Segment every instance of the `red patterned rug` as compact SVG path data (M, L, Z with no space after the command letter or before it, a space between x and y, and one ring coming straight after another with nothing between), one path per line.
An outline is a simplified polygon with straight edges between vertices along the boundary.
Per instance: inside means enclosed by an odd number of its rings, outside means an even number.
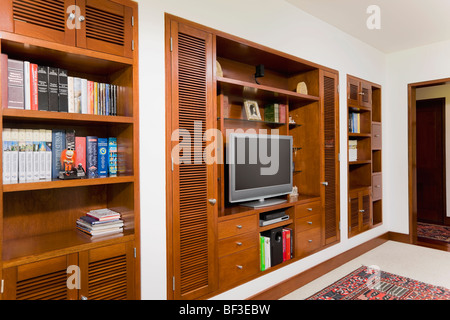
M430 224L418 222L417 225L417 236L419 237L436 240L445 242L450 243L450 227L448 226Z
M418 281L379 270L372 270L366 266L363 266L305 300L450 300L450 290Z

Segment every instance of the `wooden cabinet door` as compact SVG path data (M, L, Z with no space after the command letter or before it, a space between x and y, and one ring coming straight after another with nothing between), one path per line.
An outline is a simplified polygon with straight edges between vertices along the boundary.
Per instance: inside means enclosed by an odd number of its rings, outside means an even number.
M338 82L338 74L327 72L321 72L321 79L320 77L322 103L324 148L322 153L324 168L321 173L323 176L321 180L325 182L321 190L321 197L324 202L324 233L325 245L340 240L339 225L339 156L339 99L337 90Z
M75 45L75 35L76 29L69 19L70 9L75 10L75 0L50 0L42 1L20 0L7 0L2 2L2 9L0 15L0 29L6 31L13 32L18 34L69 45Z
M167 45L166 52L170 66L166 66L168 73L168 86L170 90L170 101L167 106L168 122L168 159L172 159L168 174L169 187L168 194L169 201L167 209L172 226L171 235L171 244L168 249L172 265L168 273L169 298L180 299L194 299L213 291L217 284L217 266L215 236L217 207L211 199L217 199L217 163L206 163L203 158L206 142L203 138L207 129L213 128L216 117L213 105L213 65L212 34L169 19L166 26Z
M359 225L359 196L357 192L349 194L348 215L348 233L349 237L353 236L359 233L360 232Z
M372 189L368 188L363 190L352 192L349 193L348 218L348 231L349 237L353 236L369 229L372 225L372 203L371 190Z
M371 84L363 81L361 81L360 87L360 91L359 93L360 97L359 104L360 106L365 107L371 108L372 104L372 89Z
M80 16L82 20L76 35L76 43L78 47L86 48L91 50L104 52L127 57L132 57L133 45L133 32L134 16L137 20L137 11L135 14L133 8L110 0L77 0L77 5L80 9Z
M134 247L132 242L128 242L84 251L79 253L79 261L81 273L81 279L80 298L90 300L131 300L135 299L135 288Z
M68 278L71 274L69 273L67 268L72 265L78 266L77 254L71 254L35 262L21 265L4 269L3 277L4 279L4 287L3 300L74 300L78 299L78 291L76 287L69 289L68 284Z
M357 106L359 105L360 95L360 83L358 80L351 78L347 77L347 91L348 105L352 105Z

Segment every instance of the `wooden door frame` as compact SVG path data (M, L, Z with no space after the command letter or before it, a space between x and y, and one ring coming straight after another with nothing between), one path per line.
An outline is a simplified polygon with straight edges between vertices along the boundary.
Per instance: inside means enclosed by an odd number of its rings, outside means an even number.
M408 84L408 193L409 197L408 201L409 205L409 243L417 244L417 191L416 146L416 89L418 88L431 86L442 85L450 81L450 78L443 78L445 79L440 79Z

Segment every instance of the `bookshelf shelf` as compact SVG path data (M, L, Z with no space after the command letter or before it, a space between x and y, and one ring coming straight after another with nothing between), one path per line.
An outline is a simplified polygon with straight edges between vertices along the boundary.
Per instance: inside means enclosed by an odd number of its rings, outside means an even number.
M264 226L260 226L259 228L259 232L263 232L269 230L283 226L285 226L293 223L294 221L294 219L290 219L283 221L269 225Z
M27 183L13 184L9 184L3 185L3 193L26 191L37 190L54 189L74 187L92 186L99 185L126 183L134 182L134 176L121 176L119 177L109 177L105 178L85 179L63 180L58 180L38 182Z
M350 133L349 131L348 135L349 137L358 139L359 138L369 138L371 137L371 133Z
M235 118L225 118L222 120L227 121L237 121L251 123L259 123L264 124L270 126L275 126L273 127L286 125L286 123L277 122L260 120L251 120ZM221 118L217 119L220 120L220 119Z

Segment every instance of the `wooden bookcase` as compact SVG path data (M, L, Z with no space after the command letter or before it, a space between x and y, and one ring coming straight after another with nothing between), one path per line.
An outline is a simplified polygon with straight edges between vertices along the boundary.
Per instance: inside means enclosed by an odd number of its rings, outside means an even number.
M168 265L167 289L169 299L186 299L207 298L289 264L339 241L339 162L338 75L336 71L207 27L167 14L166 19L166 81L167 92L166 117L167 133L166 137ZM226 157L225 153L229 132L239 130L246 132L288 135L293 136L293 184L298 187L299 195L294 198L286 197L287 203L255 209L229 203L227 199L228 186ZM261 272L259 234L278 227L286 227L292 229L294 252L293 258ZM282 209L289 215L289 219L269 226L259 226L260 214ZM261 120L248 120L245 109L245 101L257 101ZM277 104L282 111L279 120L266 116L269 104ZM202 162L203 151L209 152L212 145L216 151L214 161L208 163ZM200 149L198 137L186 141L186 131L191 134L201 132L204 138ZM175 162L185 154L181 147L193 150L189 160L181 163ZM255 66L263 64L265 68L264 76L255 80ZM295 88L299 82L306 82L308 93L298 93ZM182 128L184 133L174 138L173 133ZM218 132L208 137L207 132ZM289 122L290 116L294 123Z
M382 212L381 153L381 86L371 82L348 75L347 82L348 128L348 191L349 195L348 204L348 233L350 237L382 224Z
M138 75L138 30L137 26L138 8L136 2L125 0L118 1L100 0L52 1L52 6L41 6L37 3L28 5L22 0L12 0L2 7L0 51L10 58L66 69L69 75L120 86L116 116L8 109L0 110L1 128L62 129L74 129L77 136L117 137L121 167L116 177L70 180L59 180L14 184L2 184L0 197L2 205L0 211L0 273L3 291L0 295L1 299L140 299L140 273L139 136ZM92 238L76 229L76 220L90 210L107 207L120 212L124 221L124 233ZM80 289L67 289L67 266L76 266L80 268L82 283ZM80 22L76 28L70 28L68 6L74 6L74 23ZM40 21L42 16L52 19L51 23ZM8 71L1 69L0 75Z

